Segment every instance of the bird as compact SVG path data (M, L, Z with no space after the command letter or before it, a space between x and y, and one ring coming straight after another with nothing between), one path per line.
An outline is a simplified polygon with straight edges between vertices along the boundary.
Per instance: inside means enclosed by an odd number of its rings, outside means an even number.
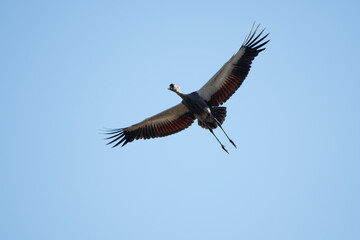
M251 67L252 62L259 53L265 50L265 45L271 40L267 39L269 33L263 35L264 29L258 33L260 25L253 24L251 29L240 48L202 88L189 94L184 94L180 92L180 87L171 83L168 89L182 98L182 102L162 112L129 127L107 130L108 137L105 139L109 141L107 144L115 147L119 145L123 146L135 140L142 139L148 139L162 137L177 133L187 128L197 119L199 126L210 131L225 152L229 153L225 146L212 131L219 126L229 141L236 149L237 147L233 140L231 140L223 128L222 125L227 115L226 107L222 106L235 92L241 85L247 76Z

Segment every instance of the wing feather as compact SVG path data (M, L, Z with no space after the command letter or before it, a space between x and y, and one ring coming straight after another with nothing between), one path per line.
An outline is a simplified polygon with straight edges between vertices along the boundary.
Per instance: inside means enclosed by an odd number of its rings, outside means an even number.
M106 133L110 135L107 139L111 141L107 144L114 144L113 147L117 147L120 143L123 146L132 141L140 139L147 139L167 136L178 132L183 130L191 125L195 119L188 109L184 104L181 103L154 116L150 117L139 123L126 128L122 128L110 130Z
M265 48L261 48L270 41L264 41L269 34L262 35L265 29L256 35L259 25L254 29L256 30L251 29L250 33L245 40L238 52L230 58L230 60L226 63L223 66L202 88L198 91L199 95L207 101L209 105L218 106L222 104L228 100L236 90L240 87L242 83L245 79L251 67L251 64L254 59L261 51L265 50Z

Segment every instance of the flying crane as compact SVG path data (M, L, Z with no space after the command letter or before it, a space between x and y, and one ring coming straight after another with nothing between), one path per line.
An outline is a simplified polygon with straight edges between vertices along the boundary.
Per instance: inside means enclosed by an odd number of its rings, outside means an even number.
M231 144L236 148L235 144L229 137L222 127L224 121L227 113L226 107L220 106L228 100L241 85L245 79L251 67L251 63L257 55L265 49L264 46L271 40L265 40L269 34L263 35L264 29L257 35L258 25L254 30L254 24L252 29L237 53L231 57L215 75L199 90L188 94L184 94L180 92L180 88L174 84L170 84L169 89L182 98L182 102L177 105L130 127L114 129L107 132L110 136L107 139L111 141L107 144L113 144L113 148L120 144L124 145L135 140L162 137L174 134L187 128L197 119L199 126L210 131L219 143L224 151L229 152L226 148L220 141L214 133L213 129L220 127Z

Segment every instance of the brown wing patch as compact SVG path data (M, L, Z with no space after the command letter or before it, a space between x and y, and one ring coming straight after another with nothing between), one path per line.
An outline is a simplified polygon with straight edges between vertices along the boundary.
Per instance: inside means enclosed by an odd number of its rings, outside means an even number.
M111 144L115 143L114 147L115 147L122 143L122 147L128 143L136 139L147 139L167 136L178 132L185 129L191 125L195 119L193 115L189 112L188 112L173 120L167 120L163 122L151 123L147 124L135 129L133 127L116 129L108 132L111 136L105 139L111 139L111 141L107 144Z
M231 76L227 78L225 82L218 91L214 93L211 97L211 104L215 106L221 105L229 99L241 85L246 77L242 78L239 76Z
M209 104L216 106L220 105L227 101L241 85L245 79L248 74L251 67L251 64L254 59L261 51L265 50L265 48L261 48L270 41L261 42L269 35L267 34L261 38L261 36L264 30L262 31L255 37L256 30L249 35L245 42L239 51L244 48L244 54L239 58L237 62L233 62L232 64L230 73L226 76L224 76L223 84L221 86L216 92L212 94L210 99Z

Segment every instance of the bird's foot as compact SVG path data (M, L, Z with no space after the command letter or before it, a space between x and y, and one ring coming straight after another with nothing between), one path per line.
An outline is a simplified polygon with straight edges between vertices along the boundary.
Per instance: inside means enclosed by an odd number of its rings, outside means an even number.
M230 139L229 140L235 148L237 148L236 144Z
M224 151L228 153L229 154L228 150L226 149L224 145L221 145Z

